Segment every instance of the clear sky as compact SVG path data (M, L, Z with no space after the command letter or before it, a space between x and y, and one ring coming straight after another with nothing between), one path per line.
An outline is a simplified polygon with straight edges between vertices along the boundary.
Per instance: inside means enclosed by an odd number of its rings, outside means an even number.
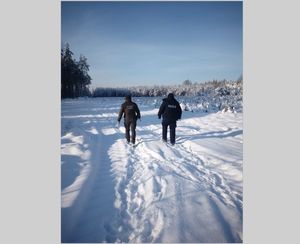
M98 2L61 2L61 44L68 42L77 60L80 54L86 55L90 67L90 75L92 79L92 87L101 86L115 86L179 84L188 79L194 82L198 82L216 79L236 80L242 74L243 44L242 2L200 2Z

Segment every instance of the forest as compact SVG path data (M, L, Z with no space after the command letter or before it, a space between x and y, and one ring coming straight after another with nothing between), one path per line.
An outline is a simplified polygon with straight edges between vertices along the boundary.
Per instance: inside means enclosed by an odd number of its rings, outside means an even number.
M85 96L91 96L91 93L89 89L89 85L91 84L91 78L88 73L89 69L89 66L87 62L87 58L83 55L80 55L78 62L73 56L73 52L70 50L70 46L67 42L63 48L62 47L61 54L61 98L73 98Z

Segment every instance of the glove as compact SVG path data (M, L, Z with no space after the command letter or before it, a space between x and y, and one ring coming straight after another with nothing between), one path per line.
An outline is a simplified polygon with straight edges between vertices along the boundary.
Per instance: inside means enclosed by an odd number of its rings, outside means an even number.
M158 119L161 119L161 116L158 116Z

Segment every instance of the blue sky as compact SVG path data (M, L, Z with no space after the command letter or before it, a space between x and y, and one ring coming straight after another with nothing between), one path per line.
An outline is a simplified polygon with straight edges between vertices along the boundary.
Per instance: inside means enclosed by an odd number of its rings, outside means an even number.
M86 56L90 65L90 75L92 79L92 86L108 86L113 87L117 86L179 84L188 78L194 82L200 82L215 79L236 79L242 74L243 44L242 2L110 2L61 2L61 44L68 42L77 60L81 53Z

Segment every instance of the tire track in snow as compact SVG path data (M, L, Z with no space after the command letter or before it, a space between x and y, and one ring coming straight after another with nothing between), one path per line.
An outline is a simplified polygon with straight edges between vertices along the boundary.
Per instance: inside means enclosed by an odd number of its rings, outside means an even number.
M80 192L72 206L70 208L61 210L63 214L62 218L64 221L62 224L63 231L62 242L115 242L117 239L117 234L115 224L115 215L116 213L113 206L114 193L113 184L113 179L110 173L110 166L107 154L107 146L109 146L102 142L105 141L105 136L100 133L98 134L93 134L86 132L84 132L85 138L89 138L89 145L91 145L90 172L84 183L80 189Z
M61 239L62 237L62 242L72 242L74 238L74 230L80 220L84 206L86 203L88 196L90 193L90 189L93 182L94 177L93 173L94 172L89 169L87 178L86 179L84 183L80 186L80 190L75 200L72 205L68 207L62 208L61 212L62 216L62 234ZM97 144L99 143L95 142L92 144L99 145ZM85 191L81 190L83 189L87 189ZM91 139L95 141L95 138Z

